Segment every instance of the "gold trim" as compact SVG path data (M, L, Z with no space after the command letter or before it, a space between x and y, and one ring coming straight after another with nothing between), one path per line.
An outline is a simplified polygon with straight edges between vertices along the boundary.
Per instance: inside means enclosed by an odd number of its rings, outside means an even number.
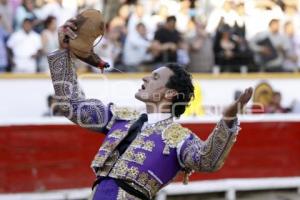
M126 107L120 107L113 105L111 107L111 111L113 115L114 117L115 115L115 119L128 120L134 120L138 118L140 113L136 110L132 108Z
M193 78L200 79L218 80L223 79L298 79L300 78L300 74L299 72L297 73L251 73L247 74L231 73L224 73L216 75L212 74L192 73ZM78 78L83 79L98 79L100 80L105 78L108 79L141 79L145 76L149 75L149 73L126 73L126 75L123 74L125 73L114 73L110 74L109 73L105 74L78 74ZM0 80L11 79L50 79L50 74L43 73L35 74L8 73L3 73L1 74L0 75Z
M121 188L119 187L118 191L117 200L142 200L128 193Z
M186 138L190 135L190 131L186 128L183 128L180 124L176 123L173 123L165 129L162 133L162 138L165 145L163 152L164 155L166 155L170 154L170 148L175 148Z

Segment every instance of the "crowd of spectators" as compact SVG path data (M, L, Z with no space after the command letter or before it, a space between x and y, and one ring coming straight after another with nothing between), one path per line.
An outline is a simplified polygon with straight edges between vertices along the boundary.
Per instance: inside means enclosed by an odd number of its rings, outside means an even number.
M161 0L40 0L0 0L0 72L20 72L24 73L49 72L46 55L58 47L56 30L58 26L82 10L88 8L95 8L101 10L107 23L107 31L100 42L95 43L94 51L104 60L109 62L111 66L108 71L140 72L149 71L166 62L178 62L192 72L203 72L207 73L216 72L295 72L300 70L300 14L298 8L300 0ZM94 69L79 62L78 69L85 71L95 71Z

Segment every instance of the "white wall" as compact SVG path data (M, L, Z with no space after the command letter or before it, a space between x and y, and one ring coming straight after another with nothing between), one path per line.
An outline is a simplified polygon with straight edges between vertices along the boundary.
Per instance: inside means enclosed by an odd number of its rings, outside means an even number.
M40 117L47 109L46 99L48 95L53 93L53 90L51 80L46 78L36 79L19 79L0 79L0 89L1 93L0 102L0 119L7 119L30 117ZM100 78L98 79L89 79L83 78L80 82L88 98L95 98L100 99L105 103L113 102L120 105L124 105L142 107L142 103L133 98L135 93L140 87L142 83L141 79L133 78L135 79L113 79L105 80ZM250 79L202 79L195 79L195 82L199 83L202 91L204 105L224 105L228 104L233 100L234 92L237 90L242 90L250 86L255 87L261 80L260 78ZM300 87L300 79L276 78L278 79L267 79L274 89L279 91L282 93L284 106L289 106L294 99L300 100L299 85Z

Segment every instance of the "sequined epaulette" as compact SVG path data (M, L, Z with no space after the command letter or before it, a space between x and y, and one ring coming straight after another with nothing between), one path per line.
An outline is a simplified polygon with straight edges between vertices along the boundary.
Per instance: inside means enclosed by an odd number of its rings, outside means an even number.
M139 112L131 108L125 107L119 107L115 105L112 105L111 107L111 111L115 119L128 120L134 120L138 118L140 114Z
M163 154L169 154L170 152L170 148L175 148L186 138L190 135L190 130L181 126L181 125L177 123L173 123L164 130L162 134L163 142L164 140L165 146L163 152Z

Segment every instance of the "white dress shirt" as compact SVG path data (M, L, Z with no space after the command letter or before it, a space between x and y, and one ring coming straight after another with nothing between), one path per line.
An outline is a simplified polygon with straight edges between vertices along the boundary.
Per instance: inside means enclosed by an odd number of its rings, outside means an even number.
M22 29L12 34L7 43L7 46L13 51L15 66L16 67L14 71L16 72L29 73L34 73L36 72L37 64L35 58L32 58L32 56L37 54L38 50L42 49L41 36L36 33L33 31L27 33Z
M148 121L144 123L143 128L142 126L142 130L147 127L147 126L152 125L160 121L165 120L172 117L171 113L149 113L148 115L147 113L148 119Z
M150 56L147 52L147 51L151 44L151 42L147 40L147 39L143 37L136 31L133 31L129 33L126 39L124 46L123 57L123 61L125 65L132 66L137 66L143 62L147 60L150 60L149 56Z

